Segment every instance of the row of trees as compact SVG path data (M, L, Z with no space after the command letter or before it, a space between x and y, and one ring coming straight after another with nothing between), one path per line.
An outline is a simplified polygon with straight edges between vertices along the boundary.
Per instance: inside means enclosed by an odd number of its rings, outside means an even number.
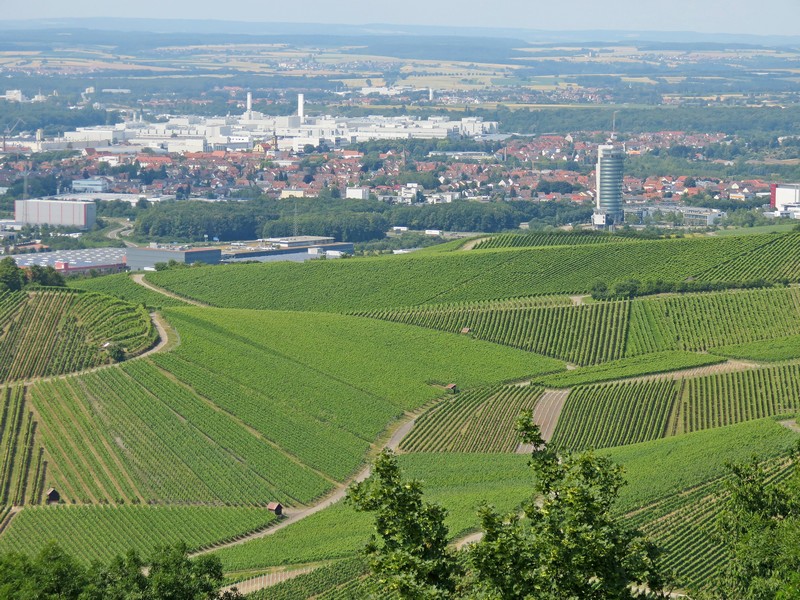
M52 543L44 547L34 558L14 551L0 555L0 597L10 600L235 600L243 597L236 592L219 592L223 579L222 565L218 558L205 555L191 560L183 543L157 549L148 562L149 568L145 570L145 563L136 552L131 551L124 557L118 556L108 564L95 563L88 567Z
M0 291L18 291L29 286L51 286L62 287L66 285L63 276L59 273L51 266L44 267L37 265L33 265L25 269L19 268L12 257L6 257L0 261Z
M222 241L260 238L293 233L296 224L300 235L331 235L339 241L363 242L382 239L390 226L403 226L418 230L435 229L450 231L470 231L495 232L517 228L520 222L530 222L534 226L554 226L588 220L592 210L591 206L577 206L569 201L540 203L521 202L517 203L496 202L488 203L457 201L446 204L415 206L390 205L377 201L355 201L330 197L322 199L273 200L259 199L242 202L164 202L145 210L139 210L135 228L136 235L149 239L200 241L217 237Z

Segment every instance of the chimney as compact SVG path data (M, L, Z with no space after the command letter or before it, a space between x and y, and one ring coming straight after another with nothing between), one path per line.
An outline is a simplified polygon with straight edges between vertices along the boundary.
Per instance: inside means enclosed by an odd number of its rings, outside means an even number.
M249 92L247 94L246 109L249 114L252 110L252 94L253 93Z
M301 123L304 119L304 94L298 94L298 116L300 117Z

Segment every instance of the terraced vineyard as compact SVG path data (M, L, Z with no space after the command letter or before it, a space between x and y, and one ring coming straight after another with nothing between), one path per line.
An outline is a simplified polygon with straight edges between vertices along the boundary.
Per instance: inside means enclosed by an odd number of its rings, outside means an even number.
M146 556L157 546L183 541L194 550L222 540L234 538L265 527L276 520L274 514L264 509L237 507L163 507L129 506L118 507L104 506L51 506L28 508L13 518L7 529L0 538L0 553L12 550L30 553L38 552L44 539L68 540L72 551L84 559L108 562L117 555L123 555L131 548Z
M515 421L522 410L534 408L544 388L526 386L504 386L500 388L480 389L456 395L439 403L436 407L418 418L412 431L401 443L401 449L411 452L514 452L519 443L514 427Z
M39 501L43 488L45 465L36 421L26 401L25 387L19 386L11 388L5 387L0 394L0 458L0 506L9 505L21 505L28 502L35 503Z
M581 365L593 364L621 358L624 352L627 329L629 301L619 301L576 306L526 307L496 308L491 302L484 307L444 308L437 307L360 313L364 316L458 333L467 333L476 338L546 355Z
M0 381L10 381L62 374L92 368L112 361L105 347L109 344L120 345L129 356L141 353L155 343L157 335L146 310L104 295L57 290L46 290L28 294L18 293L7 294L0 299L0 321L7 323L4 333L0 339Z
M603 448L626 445L656 439L666 435L671 415L678 397L678 383L671 380L652 380L654 381L616 383L577 387L570 394L556 426L551 443L557 447L567 450L580 450L590 448Z
M480 250L504 248L563 246L609 243L625 243L631 240L601 233L589 232L577 232L573 233L559 232L549 233L507 234L495 235L478 243L472 250Z
M746 371L712 375L687 381L687 392L681 403L678 418L678 433L712 428L775 415L791 415L800 411L800 365L793 364Z
M631 320L626 355L630 356L663 350L705 351L716 346L742 343L785 336L789 334L800 334L800 287L779 289L738 290L725 292L665 296L632 301Z

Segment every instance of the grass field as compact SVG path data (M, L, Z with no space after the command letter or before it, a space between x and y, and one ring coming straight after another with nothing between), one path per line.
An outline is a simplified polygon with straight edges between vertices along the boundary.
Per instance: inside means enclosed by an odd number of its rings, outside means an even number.
M121 273L99 277L72 280L68 283L71 288L84 290L111 295L134 304L142 304L150 308L161 308L173 306L182 306L187 304L181 301L150 290L134 282L128 274Z

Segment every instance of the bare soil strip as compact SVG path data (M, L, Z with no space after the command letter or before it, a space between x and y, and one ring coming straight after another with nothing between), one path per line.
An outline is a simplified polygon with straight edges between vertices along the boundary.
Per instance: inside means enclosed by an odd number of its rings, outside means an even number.
M537 403L533 413L533 420L540 428L542 436L545 441L550 441L557 423L559 417L571 389L564 390L546 390ZM522 454L527 454L533 451L532 446L525 444L520 444L515 452Z
M204 307L210 307L210 305L194 300L183 297L180 296L162 288L155 286L144 279L145 275L141 273L136 273L131 276L131 279L136 283L152 291L160 294L195 306Z

